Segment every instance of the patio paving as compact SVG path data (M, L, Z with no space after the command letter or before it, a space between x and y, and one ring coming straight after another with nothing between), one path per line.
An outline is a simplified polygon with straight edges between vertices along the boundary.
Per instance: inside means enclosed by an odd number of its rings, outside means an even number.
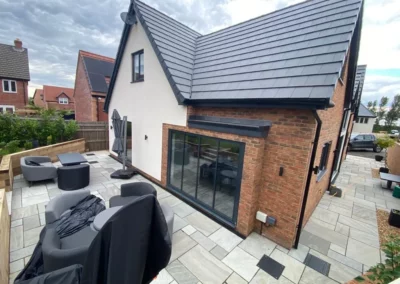
M159 202L169 204L175 213L172 257L169 264L152 283L157 284L196 283L249 283L253 284L270 283L342 283L354 278L381 260L376 220L375 208L400 208L400 201L392 197L389 192L382 189L380 181L371 178L370 167L380 167L380 164L370 159L348 156L342 167L342 172L335 183L345 190L342 198L324 196L302 233L299 248L288 250L253 232L245 241L158 186L153 184L157 190ZM21 176L16 176L14 182L13 191L7 194L11 214L10 259L10 284L28 261L44 225L44 210L48 201L63 192L54 182L36 183L30 188ZM151 182L138 174L129 180L114 180L109 177L111 172L121 168L121 164L109 157L107 151L98 151L92 156L86 156L87 160L99 162L90 165L91 175L90 184L87 188L95 195L105 200L107 208L110 197L119 194L121 184L137 181ZM257 264L263 255L269 256L285 266L282 276L277 280L259 268ZM328 277L310 268L303 263L309 253L331 264Z

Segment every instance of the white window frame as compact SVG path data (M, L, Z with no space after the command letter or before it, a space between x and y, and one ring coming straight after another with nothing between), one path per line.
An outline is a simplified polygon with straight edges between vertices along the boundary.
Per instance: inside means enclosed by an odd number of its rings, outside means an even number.
M8 93L17 93L17 82L14 80L8 80L4 79L3 78L2 83L3 92ZM6 91L5 89L5 85L4 82L6 82L7 80L10 90L11 91ZM15 86L15 91L12 91L11 88L11 82L14 82Z
M63 97L59 97L61 98L58 98L58 103L61 104L69 104L69 102L68 98Z
M12 108L13 110L14 111L11 113L15 113L15 106L11 105L0 105L0 109L2 109L2 112L3 114L6 113L6 109L8 108Z

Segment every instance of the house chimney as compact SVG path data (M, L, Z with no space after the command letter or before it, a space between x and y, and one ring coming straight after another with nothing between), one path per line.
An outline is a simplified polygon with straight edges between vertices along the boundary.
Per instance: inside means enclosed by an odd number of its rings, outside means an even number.
M15 49L22 49L22 41L21 40L17 38L17 39L14 40Z

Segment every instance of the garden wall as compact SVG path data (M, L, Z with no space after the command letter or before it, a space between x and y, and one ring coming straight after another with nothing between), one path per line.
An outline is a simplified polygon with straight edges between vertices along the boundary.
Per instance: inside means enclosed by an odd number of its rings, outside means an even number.
M57 154L73 152L78 152L80 153L85 152L85 139L78 139L70 141L37 148L29 150L23 151L8 155L4 156L0 164L0 188L5 188L6 192L12 190L13 176L21 173L20 164L20 158L27 156L49 156L53 162L58 161Z
M0 188L0 253L0 283L9 283L9 255L10 233L10 218L7 205L5 190L4 188Z
M387 151L387 163L389 170L390 168L390 173L397 175L400 175L400 143L396 143L394 147L389 148Z

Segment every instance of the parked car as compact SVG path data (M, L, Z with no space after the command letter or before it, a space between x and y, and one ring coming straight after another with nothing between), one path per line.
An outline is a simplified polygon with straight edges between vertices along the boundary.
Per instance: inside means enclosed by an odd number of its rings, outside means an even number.
M348 148L349 151L357 149L371 149L375 152L381 152L382 150L376 143L376 136L373 134L367 134L353 133L351 135L349 143Z
M391 130L391 132L389 136L392 138L399 138L399 131L397 130Z

